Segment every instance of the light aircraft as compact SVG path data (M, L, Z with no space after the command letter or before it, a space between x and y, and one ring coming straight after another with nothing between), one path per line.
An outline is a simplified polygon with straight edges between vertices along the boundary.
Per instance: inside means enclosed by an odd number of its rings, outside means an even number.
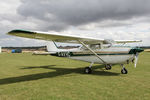
M84 72L88 74L90 74L92 71L92 66L94 63L103 64L105 65L105 69L108 70L110 70L113 64L120 64L122 68L121 69L121 73L123 74L127 74L128 72L124 65L125 64L130 64L128 63L132 62L136 63L134 65L136 68L139 53L143 51L143 49L135 47L119 46L113 46L113 44L123 43L128 43L141 42L141 40L113 40L103 39L88 37L84 37L71 35L67 35L45 32L35 31L17 30L13 30L7 33L7 34L20 37L30 38L34 39L45 40L49 41L48 50L48 51L52 56L63 57L67 57L71 59L79 60L92 63L90 65L90 66L85 68ZM83 47L72 49L58 49L56 44L55 43L55 42L72 43L81 44L82 46Z

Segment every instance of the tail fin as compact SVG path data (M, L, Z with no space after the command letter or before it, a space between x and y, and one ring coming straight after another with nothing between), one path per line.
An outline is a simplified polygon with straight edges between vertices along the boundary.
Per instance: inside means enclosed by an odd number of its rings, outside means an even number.
M56 44L54 43L56 42L50 41L47 43L47 51L50 52L56 52L60 50L58 49Z

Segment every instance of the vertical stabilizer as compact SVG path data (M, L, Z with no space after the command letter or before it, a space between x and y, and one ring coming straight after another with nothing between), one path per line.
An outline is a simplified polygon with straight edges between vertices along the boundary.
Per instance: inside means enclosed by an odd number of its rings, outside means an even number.
M56 52L60 50L58 49L56 44L54 43L56 42L50 41L47 43L47 51L50 52Z

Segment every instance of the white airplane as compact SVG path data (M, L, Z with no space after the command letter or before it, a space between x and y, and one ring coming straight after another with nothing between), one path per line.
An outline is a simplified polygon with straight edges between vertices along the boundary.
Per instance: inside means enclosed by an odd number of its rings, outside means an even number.
M7 33L7 34L15 36L30 38L35 39L45 40L49 41L48 52L53 56L63 57L67 57L71 59L79 60L89 62L91 63L90 66L85 68L84 72L88 74L90 74L92 71L92 65L95 63L101 64L105 64L105 66L106 70L110 70L113 64L120 64L122 68L121 71L122 74L127 74L128 72L124 65L125 64L130 64L128 63L132 62L136 63L134 65L136 68L139 53L143 51L143 49L139 48L123 46L113 46L113 44L124 43L128 43L141 42L141 40L108 40L96 38L87 37L75 36L71 35L67 35L45 32L34 31L18 30L13 30ZM72 49L58 49L56 44L55 43L55 42L72 43L81 44L82 46L83 47Z

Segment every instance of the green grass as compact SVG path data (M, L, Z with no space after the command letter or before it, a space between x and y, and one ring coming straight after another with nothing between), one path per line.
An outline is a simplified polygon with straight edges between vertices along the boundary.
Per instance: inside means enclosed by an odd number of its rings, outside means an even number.
M128 74L124 75L120 74L121 67L118 65L112 66L112 70L106 71L103 67L105 66L96 64L93 67L93 73L89 75L83 73L83 68L90 65L89 63L67 59L68 58L61 58L49 56L33 56L29 53L17 54L8 54L4 53L0 54L0 100L149 100L150 98L150 52L143 52L140 56L137 68L133 68L133 64L125 65L128 70Z

